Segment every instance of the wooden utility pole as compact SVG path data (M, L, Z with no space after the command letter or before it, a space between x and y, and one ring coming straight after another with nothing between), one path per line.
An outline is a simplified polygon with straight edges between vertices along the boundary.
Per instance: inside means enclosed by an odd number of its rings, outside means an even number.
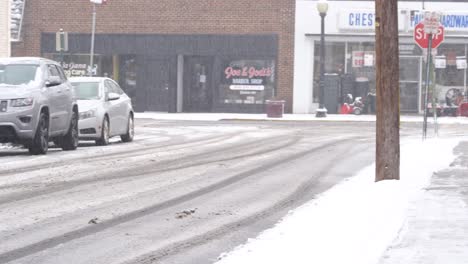
M398 27L398 0L375 0L376 17L375 21L376 45L376 88L377 92L376 101L376 181L395 179L399 181L400 175L400 153L399 130L400 121L399 104L400 99L399 86L399 62Z

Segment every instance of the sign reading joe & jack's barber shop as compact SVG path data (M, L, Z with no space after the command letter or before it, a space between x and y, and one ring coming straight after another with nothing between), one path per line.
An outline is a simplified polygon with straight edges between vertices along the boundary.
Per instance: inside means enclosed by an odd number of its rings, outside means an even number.
M225 90L224 103L250 104L263 104L265 100L270 98L273 93L274 77L274 61L254 60L241 60L239 61L233 61L224 67L223 78L223 85Z

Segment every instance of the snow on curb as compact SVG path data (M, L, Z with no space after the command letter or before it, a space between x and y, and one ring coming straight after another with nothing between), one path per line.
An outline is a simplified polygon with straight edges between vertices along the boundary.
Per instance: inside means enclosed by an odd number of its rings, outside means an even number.
M314 114L284 114L282 118L269 118L264 114L250 114L228 113L171 113L149 112L144 112L142 113L135 113L135 118L143 118L159 120L200 121L219 121L223 120L252 121L266 120L271 121L339 121L362 122L376 122L376 115L347 115L331 114L324 118L316 118ZM468 117L441 117L437 119L439 124L468 124ZM400 118L401 122L415 122L413 123L423 122L423 116L401 116ZM433 123L433 117L428 117L428 123Z

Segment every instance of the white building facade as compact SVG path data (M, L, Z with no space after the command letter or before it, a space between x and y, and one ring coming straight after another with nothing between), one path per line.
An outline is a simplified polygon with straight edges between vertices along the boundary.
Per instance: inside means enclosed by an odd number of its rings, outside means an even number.
M0 57L9 57L11 52L10 45L10 5L9 7L10 1L0 1Z
M441 23L444 27L445 37L441 45L433 51L435 68L434 72L435 78L436 96L439 101L445 101L445 94L455 91L465 92L467 85L468 20L468 3L452 1L399 1L398 5L399 11L398 17L399 21L400 107L401 112L417 113L422 111L425 74L425 52L415 42L413 37L415 25L422 21L423 11L438 11L442 13ZM375 6L375 1L328 1L329 6L325 21L325 73L326 77L324 97L329 113L338 113L344 95L354 90L354 96L363 96L375 94L375 34L374 30ZM294 83L293 113L314 113L318 106L319 94L320 60L320 17L316 7L317 1L298 0L296 8Z

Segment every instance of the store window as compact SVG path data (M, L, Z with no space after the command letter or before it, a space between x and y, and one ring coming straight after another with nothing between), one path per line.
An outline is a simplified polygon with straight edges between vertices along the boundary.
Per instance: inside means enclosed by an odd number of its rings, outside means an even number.
M466 55L467 49L466 45L462 44L442 44L437 50L437 54L434 58L435 78L435 92L438 102L442 104L453 105L459 99L463 98L463 94L466 93L467 63Z
M275 94L275 60L227 60L222 63L221 80L218 91L218 103L222 104L251 105L260 105L264 104L265 100L271 99Z
M324 59L324 63L325 73L330 74L336 74L340 75L344 73L345 59L345 43L341 43L325 42ZM320 78L320 41L316 41L315 44L314 67L314 76L313 80L314 84L313 95L313 101L317 103L319 102L320 88L319 84Z
M84 54L66 54L62 56L56 53L54 54L45 54L44 56L53 60L60 62L63 60L62 67L67 77L73 77L88 76L90 68L89 66L90 62L90 55ZM92 69L93 73L93 76L103 76L109 74L109 67L112 68L112 65L109 66L109 56L95 55L93 59L93 63L94 65Z
M354 93L357 89L357 95L362 97L368 94L366 93L375 93L375 47L373 42L350 42L346 43L340 42L330 42L325 44L325 61L324 59L325 74L336 74L341 77L345 74L350 81L351 82L345 82L347 87L342 87L343 91L349 91L349 93ZM313 98L316 103L319 101L320 89L319 83L320 77L320 42L316 40L315 45L314 68L314 93Z
M127 94L134 102L136 99L136 56L131 54L109 55L102 55L96 54L93 59L93 76L108 77L116 81ZM63 60L62 66L67 77L74 77L89 76L89 69L90 58L89 54L66 54L62 56L56 53L51 54L45 54L44 57L60 62Z
M325 42L325 74L332 73L342 77L341 91L344 94L352 91L354 96L365 96L369 94L376 94L376 85L375 46L374 42ZM436 51L436 55L433 59L434 66L435 92L439 103L445 104L447 95L455 93L468 94L467 84L468 44L449 44L443 43ZM414 43L400 43L399 47L400 111L405 112L419 112L423 107L424 90L420 90L425 84L426 65L424 61L426 56ZM314 56L314 102L318 104L320 92L319 80L320 76L320 41L316 41Z
M446 44L439 47L437 51L437 55L434 59L435 68L436 76L436 83L441 86L463 86L466 64L461 63L462 60L466 62L465 51L465 45Z
M348 43L348 50L346 56L347 70L347 74L351 75L356 82L357 87L360 87L362 91L358 92L360 96L364 96L368 93L376 94L376 88L375 81L376 77L375 56L375 46L373 42L359 42L357 43Z

